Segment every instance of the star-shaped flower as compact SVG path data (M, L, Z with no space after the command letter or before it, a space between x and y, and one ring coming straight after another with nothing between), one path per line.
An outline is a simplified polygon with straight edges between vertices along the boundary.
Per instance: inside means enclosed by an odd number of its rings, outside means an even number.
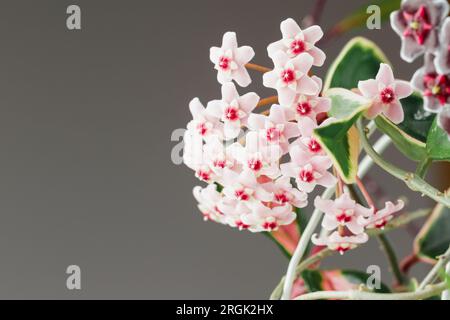
M223 131L222 126L219 122L219 119L215 117L207 111L198 98L194 98L189 104L189 108L193 118L187 125L187 129L194 134L201 136L205 140L209 139L212 136L217 135L221 137Z
M382 63L378 72L376 79L372 79L364 81L359 81L358 88L363 96L372 100L372 105L366 113L366 116L371 119L382 113L394 123L397 124L403 122L404 114L400 99L407 97L413 93L413 90L411 86L408 82L395 79L391 68L389 65Z
M259 202L258 202L253 205L252 214L245 215L242 219L244 223L250 226L249 230L253 232L261 232L265 231L270 232L277 230L281 226L291 224L295 220L296 216L292 209L292 205L286 204L281 206L277 206L270 208L266 206Z
M296 95L300 94L311 95L315 95L319 93L319 85L308 75L313 63L313 59L308 53L302 53L291 59L288 54L282 51L277 51L273 56L274 70L267 72L263 75L263 84L267 87L276 89L278 93L278 97L279 101L282 106L289 106L294 102Z
M282 174L286 176L295 178L299 189L308 193L313 191L316 185L321 185L325 187L331 187L337 182L335 177L331 173L327 171L332 165L332 161L326 156L313 156L300 148L299 146L293 146L290 151L291 162L282 164L280 166Z
M320 246L327 246L331 250L338 251L342 255L347 251L355 248L357 245L365 243L368 241L368 236L365 232L354 236L341 236L337 230L329 236L320 237L320 239L316 233L312 236L311 240L315 245Z
M224 122L224 136L226 140L236 138L239 134L242 125L246 125L249 116L251 112L257 105L260 97L255 93L251 92L240 97L235 86L231 81L222 85L222 100L214 100L209 102L206 109L210 114Z
M316 198L314 203L315 207L325 213L322 223L322 227L327 230L330 231L334 230L340 226L345 226L354 234L360 234L364 232L364 224L361 222L360 217L364 218L370 216L373 212L373 208L366 208L355 202L347 193L343 193L340 197L334 200L328 200L317 197Z
M221 47L212 47L210 50L210 59L214 64L214 68L218 71L217 78L219 83L223 84L233 80L242 87L246 87L251 83L251 79L245 66L254 56L254 51L251 47L247 46L238 47L236 36L235 32L228 32L224 34Z
M215 184L211 184L204 188L198 186L193 189L193 194L198 203L198 207L200 211L203 215L205 221L211 220L220 223L225 223L225 217L223 213L219 210L218 205L222 198L222 194L217 191Z
M426 52L433 52L436 48L438 44L438 31L441 23L449 13L449 6L447 0L403 0L401 4L401 9L390 14L391 25L394 30L402 39L401 56L406 62L412 62L418 57Z
M302 208L306 206L308 202L307 199L307 194L303 191L301 191L293 187L290 181L289 177L282 176L272 183L268 183L264 185L266 190L270 191L274 194L274 198L273 202L278 205L283 205L288 203L298 208Z
M434 63L434 56L428 53L425 57L425 65L415 73L411 81L412 86L417 90L422 92L424 97L424 109L430 112L439 113L446 104L450 103L450 78L448 74L441 74L437 73Z
M279 145L283 153L284 154L288 152L289 143L289 139L300 135L300 131L297 125L293 122L289 122L286 116L286 109L278 105L272 105L269 115L265 116L260 114L251 114L248 121L248 128L259 133L261 139L272 145Z
M375 214L366 216L367 217L361 217L357 219L359 219L359 223L363 224L367 228L378 228L383 229L386 225L393 217L394 213L395 213L403 209L404 205L404 201L398 200L397 205L389 201L385 203L385 208L382 209L375 212Z
M273 43L268 46L268 53L269 57L273 58L276 52L281 51L287 53L290 58L292 58L302 53L307 53L313 57L313 65L320 67L322 66L326 58L325 53L314 45L323 37L323 32L320 26L315 25L302 30L296 22L291 17L282 22L280 27L282 34L282 39Z

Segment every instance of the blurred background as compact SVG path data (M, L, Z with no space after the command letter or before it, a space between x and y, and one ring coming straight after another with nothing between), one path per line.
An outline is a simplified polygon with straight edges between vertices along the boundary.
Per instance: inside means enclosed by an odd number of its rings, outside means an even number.
M98 0L94 1L80 0L1 0L0 7L0 298L113 299L266 299L286 270L288 261L271 241L262 235L243 232L203 221L192 195L192 188L199 183L187 167L174 165L170 160L171 150L180 141L171 141L172 130L185 127L190 118L188 103L196 95L204 102L220 97L220 89L209 56L209 48L220 44L224 31L236 31L240 45L251 45L256 51L255 63L272 66L265 50L268 44L280 38L279 23L290 16L299 22L312 12L314 0L248 1ZM323 77L330 64L348 40L357 35L365 36L380 45L394 66L397 77L409 80L421 63L407 64L399 58L400 40L387 23L380 30L356 29L321 45L328 58L324 67L313 71ZM385 257L374 239L366 245L345 255L326 260L325 267L349 267L362 270L373 264L381 265L383 282L391 283ZM328 1L321 14L320 24L326 31L354 11L366 5L362 0ZM380 197L411 196L402 183L374 167L369 176L370 181L378 183ZM401 259L411 252L415 226L389 234ZM66 27L66 8L71 4L80 5L82 13L82 31L69 31ZM66 288L66 267L72 264L80 265L82 275L82 289L70 291ZM272 91L261 86L261 74L251 73L254 82L247 90L257 92L262 97L271 95ZM391 147L386 154L391 161L411 170L415 166ZM430 207L429 200L414 195L406 207L411 210ZM444 185L448 178L442 175L444 168L433 168L429 175L436 185ZM422 275L429 267L420 265L413 269L413 274Z

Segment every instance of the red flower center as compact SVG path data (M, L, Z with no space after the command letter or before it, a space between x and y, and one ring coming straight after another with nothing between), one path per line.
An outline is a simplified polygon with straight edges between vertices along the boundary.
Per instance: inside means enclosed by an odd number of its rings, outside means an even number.
M282 71L281 75L281 79L287 84L288 84L294 81L295 79L295 74L294 70L290 69L286 69Z
M219 58L219 62L218 64L220 68L224 71L228 70L230 65L231 60L227 57L221 57Z
M293 54L297 55L305 51L306 50L306 46L304 41L300 40L294 40L291 44L291 46L290 47Z
M308 102L300 102L302 103L298 103L296 109L297 113L302 116L306 116L310 114L312 110L312 107L310 103Z
M280 131L276 128L274 127L272 127L266 130L266 137L269 142L271 142L278 141L281 135Z
M343 212L341 213L336 216L337 221L341 223L347 223L351 221L352 217L348 215Z
M239 200L243 201L247 201L249 199L249 195L243 190L237 190L235 191L235 195Z
M203 136L208 132L208 129L205 123L202 123L198 124L196 128L198 133Z
M439 100L441 105L445 105L449 101L450 95L450 80L447 76L443 75L439 75L435 73L431 73L424 76L424 84L425 88L424 92L424 96L430 97L434 97Z
M402 11L402 17L405 28L403 35L406 37L412 37L419 45L423 45L430 33L433 27L430 21L428 10L423 4L416 12L412 12Z
M235 121L239 119L238 113L238 109L235 108L231 106L230 106L226 108L224 114L225 112L225 118L230 121Z
M320 145L315 139L311 139L309 143L308 142L308 147L310 151L314 153L318 153L318 152L322 151L322 147Z
M287 195L283 192L281 193L279 193L275 194L275 200L279 203L284 204L288 202L289 201Z
M257 159L251 159L249 160L248 161L248 166L251 170L258 171L262 169L263 165L261 160Z
M209 181L211 177L211 173L209 171L201 170L202 169L198 170L196 174L199 179L203 181L207 182Z
M310 183L310 182L314 181L314 176L312 171L308 170L301 170L299 174L299 179L304 182Z
M266 230L272 231L273 230L277 228L277 223L275 222L265 222L262 227Z
M239 220L237 222L236 220L236 225L240 230L247 229L250 227L250 226L246 224Z
M383 104L388 104L392 103L395 99L395 94L392 88L388 87L384 88L380 94L380 97Z
M225 160L215 160L213 163L214 166L218 168L223 168L221 169L225 168L226 163Z

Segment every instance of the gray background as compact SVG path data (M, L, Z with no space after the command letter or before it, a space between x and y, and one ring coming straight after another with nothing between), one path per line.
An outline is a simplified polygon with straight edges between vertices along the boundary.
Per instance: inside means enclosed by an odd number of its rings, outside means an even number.
M220 88L208 58L210 46L220 44L222 34L229 29L238 32L239 43L253 46L257 54L254 62L270 66L265 49L267 44L280 38L279 22L288 17L299 19L309 13L312 1L289 0L279 1L137 1L47 1L1 0L0 8L0 298L194 298L266 298L287 268L287 261L273 244L264 237L201 221L191 191L197 181L186 167L173 165L170 161L171 148L177 143L170 141L172 130L184 127L190 118L187 104L195 95L206 101L218 97ZM381 31L359 30L328 44L323 48L328 54L327 65L315 71L321 76L347 40L357 34L362 34L379 43L396 67L397 76L409 79L416 67L399 61L399 40L386 24ZM379 264L385 269L385 259L374 240L363 248L326 262L328 267L347 266L364 269L370 264ZM326 29L366 1L331 0L323 13L322 26ZM403 185L375 169L372 175L382 186L386 195L408 194ZM65 286L65 268L75 263L82 268L82 291L68 291ZM65 22L68 4L79 4L82 10L82 31L67 31ZM411 237L403 231L393 236L401 257L411 251ZM255 84L249 88L264 96L273 92L260 86L260 75L252 73ZM390 159L399 163L403 158L391 149ZM428 206L426 199L419 199L411 208ZM390 282L389 273L383 272L383 280Z

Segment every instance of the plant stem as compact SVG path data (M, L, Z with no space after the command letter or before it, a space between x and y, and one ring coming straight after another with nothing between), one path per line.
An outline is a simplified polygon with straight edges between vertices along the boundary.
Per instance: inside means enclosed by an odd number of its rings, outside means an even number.
M425 177L429 167L432 162L432 160L428 158L423 159L418 165L416 169L416 175L417 175L423 179Z
M368 231L369 236L376 236L380 234L386 233L393 230L408 224L413 221L417 219L422 218L429 215L431 211L430 209L422 209L417 211L404 214L390 221L387 226L383 229L373 229ZM302 262L296 267L295 274L295 279L306 269L312 265L318 262L327 257L335 254L337 252L327 248L309 257ZM283 277L277 286L273 291L269 299L276 300L280 299L285 281L285 277Z
M387 172L398 179L402 180L411 190L419 192L444 205L450 208L450 198L430 185L421 178L414 174L403 170L384 160L372 147L369 142L367 138L360 119L357 124L360 134L362 145L367 154L372 158L375 163Z
M299 296L294 300L308 300L331 299L365 300L420 300L428 298L433 296L439 294L447 288L446 282L442 282L435 285L431 285L426 288L414 292L398 293L376 293L360 291L356 290L346 291L319 291L306 294Z
M392 141L387 135L383 135L373 146L374 150L380 154L384 153L385 150L389 147L392 142ZM367 155L366 155L361 162L359 166L358 172L358 176L360 177L364 177L367 173L373 163L373 161L371 157ZM369 136L370 135L370 131L368 135Z
M397 282L401 285L406 285L408 282L408 280L402 272L399 267L399 264L397 259L396 254L389 240L385 234L381 234L377 236L377 237L386 254L387 257L392 271Z
M286 280L284 284L283 289L282 300L286 300L290 299L291 294L294 280L295 282L296 275L295 271L304 254L306 250L312 235L316 228L319 224L323 214L319 209L315 209L303 233L300 238L299 242L289 263L286 275ZM323 199L328 199L334 194L335 186L330 188L326 189L322 196Z
M376 209L376 207L374 202L366 188L362 181L359 177L356 177L356 183L366 202L368 206L373 207L375 211Z
M254 70L259 72L264 73L272 71L272 69L259 65L251 63L248 63L244 66L248 69Z
M257 105L256 107L260 107L265 106L271 104L277 104L278 102L278 96L272 96L260 100Z
M450 289L448 289L444 291L441 296L441 300L450 300ZM448 287L450 284L448 282L448 278L450 275L450 263L447 263L445 271L445 276L447 280L446 280Z
M420 284L417 290L421 290L434 281L436 278L440 269L443 268L450 259L450 246L445 253L439 257L438 256L438 261L433 267Z

